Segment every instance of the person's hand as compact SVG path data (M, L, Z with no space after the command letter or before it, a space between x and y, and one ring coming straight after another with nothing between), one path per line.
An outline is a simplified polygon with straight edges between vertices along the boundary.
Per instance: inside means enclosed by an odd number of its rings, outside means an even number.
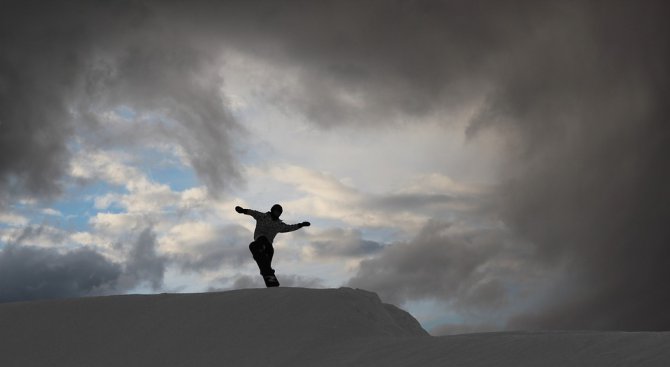
M238 213L243 213L244 209L242 207L238 206L236 206L235 209Z
M301 226L305 227L303 226L309 226L311 225L310 222L306 221L304 222L303 223L302 221Z

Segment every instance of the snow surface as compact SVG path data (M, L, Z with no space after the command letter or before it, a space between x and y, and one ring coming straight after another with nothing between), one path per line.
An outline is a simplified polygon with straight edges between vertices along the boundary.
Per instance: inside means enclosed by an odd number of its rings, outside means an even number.
M467 334L438 337L429 336L411 315L394 306L382 303L375 293L347 288L331 289L270 288L194 294L129 295L1 304L0 309L0 366L145 366L385 366L665 366L670 366L670 332L518 332Z

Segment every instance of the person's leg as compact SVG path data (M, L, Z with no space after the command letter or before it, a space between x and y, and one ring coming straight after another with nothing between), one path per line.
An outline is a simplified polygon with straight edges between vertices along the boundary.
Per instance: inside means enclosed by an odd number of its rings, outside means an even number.
M271 272L271 274L274 274L275 273L274 269L271 268L271 264L273 257L274 253L274 249L271 243L268 242L268 246L266 247L267 265Z
M264 276L269 275L273 275L274 271L271 267L271 262L274 251L271 243L264 237L259 237L256 241L252 242L249 247L254 259L259 267L260 273Z
M262 244L257 241L257 240L249 244L250 253L251 251L253 258L257 264L260 270L261 268L262 270L262 264L264 255L263 254Z
M260 237L259 239L262 245L262 264L261 273L263 276L270 275L274 275L275 272L273 268L272 270L271 263L274 253L274 249L272 245L266 237Z
M275 275L274 269L272 269L271 264L274 252L274 248L270 242L266 240L264 244L264 254L262 263L263 267L261 273L264 279L265 283L267 287L277 287L280 285Z
M274 252L274 248L268 239L264 237L260 237L250 245L250 249L259 267L261 275L263 276L266 287L277 287L280 285L277 279L274 275L274 269L271 268L271 263Z

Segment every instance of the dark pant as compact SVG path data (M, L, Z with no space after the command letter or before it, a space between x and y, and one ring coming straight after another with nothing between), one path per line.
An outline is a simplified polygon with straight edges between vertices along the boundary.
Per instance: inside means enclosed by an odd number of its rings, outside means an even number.
M267 238L262 236L256 240L249 245L249 248L260 270L261 275L265 276L274 274L274 269L271 268L271 263L274 252L274 248Z

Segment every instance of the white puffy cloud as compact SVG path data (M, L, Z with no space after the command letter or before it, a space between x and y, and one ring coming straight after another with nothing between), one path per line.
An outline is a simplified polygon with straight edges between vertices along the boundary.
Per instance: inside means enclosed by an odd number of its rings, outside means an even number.
M29 223L29 218L25 217L25 216L10 212L6 211L2 211L0 214L0 223L5 224L11 226L22 226Z
M133 167L123 164L124 161L128 161L132 158L129 154L116 151L112 151L92 150L94 151L81 150L72 160L70 166L70 175L75 178L93 180L103 180L114 185L126 187L128 189L138 189L149 184L143 173L139 170Z
M6 243L17 243L39 247L50 248L56 248L63 247L64 238L65 240L68 236L68 232L60 228L49 225L25 225L23 226L10 228L2 232L2 241Z
M51 216L61 217L63 214L58 210L51 208L45 208L41 210L41 213L46 215Z

